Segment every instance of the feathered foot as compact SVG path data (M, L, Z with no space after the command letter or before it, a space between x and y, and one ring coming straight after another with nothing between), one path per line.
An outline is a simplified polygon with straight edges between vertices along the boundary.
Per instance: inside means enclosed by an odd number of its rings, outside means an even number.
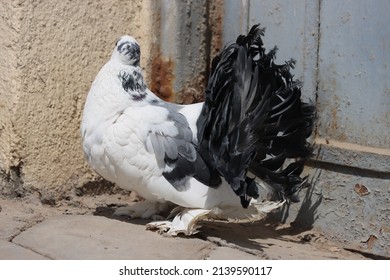
M197 222L203 219L207 218L207 214L211 211L210 210L200 209L191 209L180 207L175 207L168 218L175 216L172 221L167 220L148 223L146 226L147 229L152 230L157 230L161 234L169 236L175 236L181 233L185 235L192 235L198 233L197 229L201 227Z

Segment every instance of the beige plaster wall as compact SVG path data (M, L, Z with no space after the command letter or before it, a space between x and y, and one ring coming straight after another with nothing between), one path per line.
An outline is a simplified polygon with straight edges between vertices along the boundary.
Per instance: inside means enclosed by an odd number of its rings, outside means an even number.
M17 161L15 150L18 140L14 132L13 125L11 119L15 105L18 99L20 90L20 85L17 81L19 75L18 66L18 48L16 43L18 40L18 36L20 29L20 21L18 21L20 14L20 10L15 2L16 1L5 1L0 7L0 33L1 37L0 44L0 172L5 173L9 173L9 167L15 164Z
M0 43L0 166L3 191L22 186L23 191L37 190L42 193L51 192L61 195L66 193L70 188L82 185L94 176L84 162L79 131L79 126L82 110L90 85L100 68L109 58L114 45L119 36L126 34L134 36L142 45L143 67L151 63L153 49L158 38L155 31L158 24L158 1L100 0L91 1L29 0L24 1L2 0L4 4L0 5L0 32L2 36Z

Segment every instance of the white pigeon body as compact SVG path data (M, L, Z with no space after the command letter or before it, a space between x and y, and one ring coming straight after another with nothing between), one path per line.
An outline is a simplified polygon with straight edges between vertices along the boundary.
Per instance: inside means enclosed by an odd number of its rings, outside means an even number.
M273 202L268 198L276 192L264 182L257 182L258 194L254 197L249 197L244 193L247 204L243 207L237 193L222 175L217 186L211 186L204 182L209 179L208 175L199 175L195 173L202 173L204 161L199 162L199 123L205 104L179 105L165 102L152 93L145 85L139 63L140 56L139 45L133 37L123 36L117 43L111 58L102 68L93 82L85 104L81 127L84 153L87 161L98 174L126 190L135 191L147 201L131 206L120 212L136 217L150 218L157 214L169 204L177 205L173 212L173 221L154 222L149 224L149 228L156 228L174 236L179 233L192 234L196 232L197 220L209 217L228 219L260 219L267 213L281 206L285 199ZM180 161L189 166L181 170ZM194 173L187 171L193 167L198 170Z
M122 85L117 76L122 71L128 72L141 71L139 67L125 65L114 57L100 70L93 83L85 104L81 130L83 137L83 147L87 161L96 172L106 179L117 184L121 188L131 191L135 191L142 197L151 202L170 202L184 207L193 208L211 209L218 206L238 207L241 211L241 205L233 191L225 181L220 188L215 189L207 186L194 179L190 179L188 189L178 192L162 175L163 169L159 165L148 135L151 129L170 135L176 135L175 128L167 118L169 113L168 108L152 105L152 100L165 103L151 92L146 90L147 95L143 101L133 101L123 89ZM203 103L188 105L182 105L170 104L169 108L185 116L193 134L195 143L197 134L196 123L202 109Z

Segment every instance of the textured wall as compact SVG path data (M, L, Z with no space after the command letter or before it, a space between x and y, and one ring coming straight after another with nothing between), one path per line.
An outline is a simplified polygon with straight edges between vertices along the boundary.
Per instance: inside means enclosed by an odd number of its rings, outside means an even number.
M153 14L156 9L154 1L131 1L123 0L103 1L71 1L27 0L14 4L14 0L6 0L0 8L0 32L2 36L0 52L0 165L3 175L3 181L10 181L6 188L9 194L12 188L24 188L19 193L36 189L40 192L55 192L59 195L63 194L70 186L81 185L91 177L91 173L85 164L81 147L79 128L80 119L84 102L91 83L100 68L109 58L114 45L118 37L124 34L132 35L141 43L143 52L143 65L150 63L153 44L156 40L154 35L155 23Z
M20 11L14 1L7 1L0 6L0 33L3 37L0 41L0 171L2 171L9 174L9 167L15 164L15 154L13 153L14 145L17 144L17 139L14 134L11 119L14 106L18 99L20 86L17 80L19 73L17 63L18 54L17 50L18 48L16 44L20 27L20 22L18 22ZM14 141L10 141L12 137Z

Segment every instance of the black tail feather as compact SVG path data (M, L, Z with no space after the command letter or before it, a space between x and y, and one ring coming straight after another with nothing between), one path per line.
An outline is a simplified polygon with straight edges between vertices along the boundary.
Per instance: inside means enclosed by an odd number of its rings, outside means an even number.
M296 193L305 182L305 178L300 177L304 164L304 160L310 153L310 147L306 139L312 134L315 111L314 106L301 101L301 85L299 81L295 81L290 71L294 67L295 61L291 60L281 65L274 64L277 46L266 53L261 37L265 31L258 25L254 25L246 36L242 35L238 36L236 42L225 47L219 55L214 58L207 88L205 103L200 117L197 124L198 128L199 152L205 160L210 161L212 166L221 174L231 186L235 193L241 198L241 202L244 207L248 206L251 197L257 198L259 194L254 182L246 176L248 171L268 183L281 197L296 201ZM284 167L289 160L288 166Z

